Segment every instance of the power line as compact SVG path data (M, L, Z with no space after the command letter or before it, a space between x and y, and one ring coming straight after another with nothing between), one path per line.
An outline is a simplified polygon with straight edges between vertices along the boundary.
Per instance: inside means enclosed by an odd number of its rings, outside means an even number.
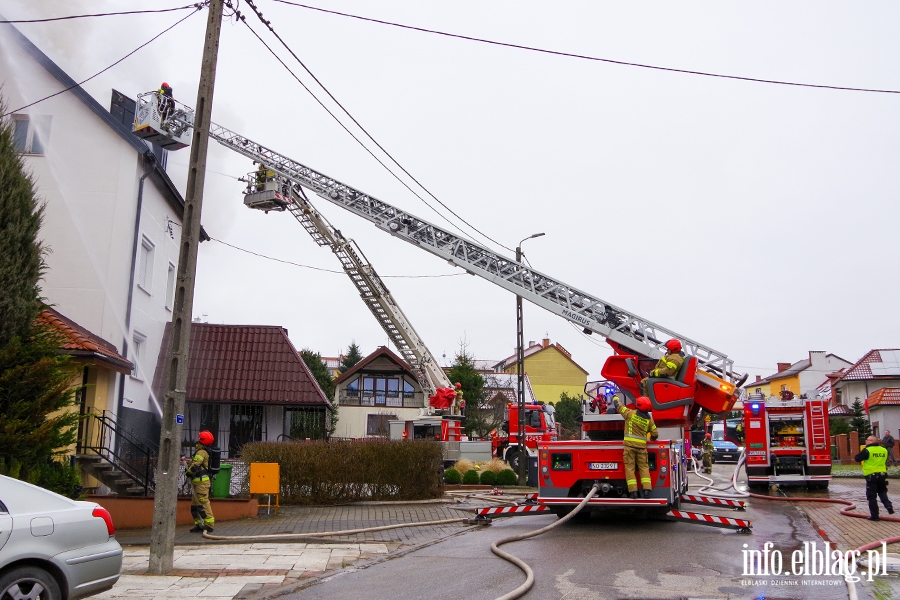
M324 272L336 274L345 275L345 271L341 271L301 264L278 258L269 256L239 247L215 238L210 237L211 240L237 250L257 257L298 267ZM435 278L453 277L465 275L467 273L453 273L451 274L429 275L381 275L381 279L390 278L404 278L408 279Z
M312 6L286 0L273 0L280 3L321 12L399 28L411 30L464 40L510 48L531 51L546 54L632 67L717 78L790 86L823 89L877 93L900 94L900 90L849 87L795 82L757 78L676 68L610 59L503 42L397 23Z
M117 65L154 41L201 10L206 6L205 2L196 5L196 10L176 22L146 42L142 44L124 56L105 68L91 76L62 90L44 97L36 101L5 113L0 116L2 118L30 107L80 86L93 79Z
M172 12L194 8L199 9L205 3L196 3L189 5L164 9L142 10L91 14L73 15L53 18L31 19L9 20L0 20L0 24L10 24L39 23L60 21L96 17L116 16L125 15Z
M246 0L248 4L259 19L288 51L303 68L338 106L369 139L405 174L432 198L459 220L484 238L507 250L512 251L512 249L495 240L464 219L439 199L427 188L420 182L391 155L357 120L336 98L312 72L272 27L271 22L265 19L251 0ZM448 222L450 222L404 182L388 168L389 172L418 198ZM367 148L365 149L374 157L373 153ZM312 93L304 84L304 88L312 94ZM378 162L387 169L383 162ZM320 105L325 106L316 98ZM354 136L358 143L362 143ZM350 131L342 125L346 131Z

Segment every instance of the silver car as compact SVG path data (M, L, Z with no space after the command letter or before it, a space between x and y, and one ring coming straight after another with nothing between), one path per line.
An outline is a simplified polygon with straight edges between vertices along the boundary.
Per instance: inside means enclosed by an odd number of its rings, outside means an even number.
M118 580L123 558L122 548L114 537L114 528L110 514L96 503L71 500L50 491L0 475L0 600L74 600L109 590Z

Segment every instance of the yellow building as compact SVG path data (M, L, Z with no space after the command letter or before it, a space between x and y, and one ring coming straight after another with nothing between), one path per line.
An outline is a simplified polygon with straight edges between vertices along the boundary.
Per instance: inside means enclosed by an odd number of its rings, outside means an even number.
M562 392L576 398L583 393L587 380L588 372L575 362L568 351L558 343L551 344L549 338L544 338L541 344L530 343L524 352L524 369L530 380L536 399L546 403L559 401ZM516 356L512 355L494 366L496 371L508 373L517 373Z

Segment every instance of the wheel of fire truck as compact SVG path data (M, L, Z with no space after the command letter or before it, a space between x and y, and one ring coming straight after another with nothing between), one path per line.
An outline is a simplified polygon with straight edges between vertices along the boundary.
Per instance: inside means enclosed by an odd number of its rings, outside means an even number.
M517 473L519 472L519 463L520 453L517 447L510 447L506 455L506 460L512 470Z

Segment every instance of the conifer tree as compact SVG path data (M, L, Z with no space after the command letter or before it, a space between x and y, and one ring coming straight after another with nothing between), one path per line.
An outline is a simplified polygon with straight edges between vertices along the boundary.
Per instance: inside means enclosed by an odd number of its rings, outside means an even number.
M341 373L345 372L360 362L363 357L359 348L355 342L352 342L348 348L346 353L341 362Z
M75 388L70 384L75 373L66 356L60 353L61 341L56 333L36 320L42 307L39 282L45 267L43 257L45 249L37 237L44 209L36 197L33 180L25 171L21 156L15 150L12 124L8 120L0 123L0 425L0 473L29 481L67 495L74 493L77 483L77 472L58 459L76 439L77 412L69 409L75 402ZM0 113L5 110L0 101Z
M849 424L851 430L857 431L859 435L859 440L861 444L864 443L865 438L872 434L871 426L865 413L864 406L862 402L857 398L853 403L851 407L853 414Z

